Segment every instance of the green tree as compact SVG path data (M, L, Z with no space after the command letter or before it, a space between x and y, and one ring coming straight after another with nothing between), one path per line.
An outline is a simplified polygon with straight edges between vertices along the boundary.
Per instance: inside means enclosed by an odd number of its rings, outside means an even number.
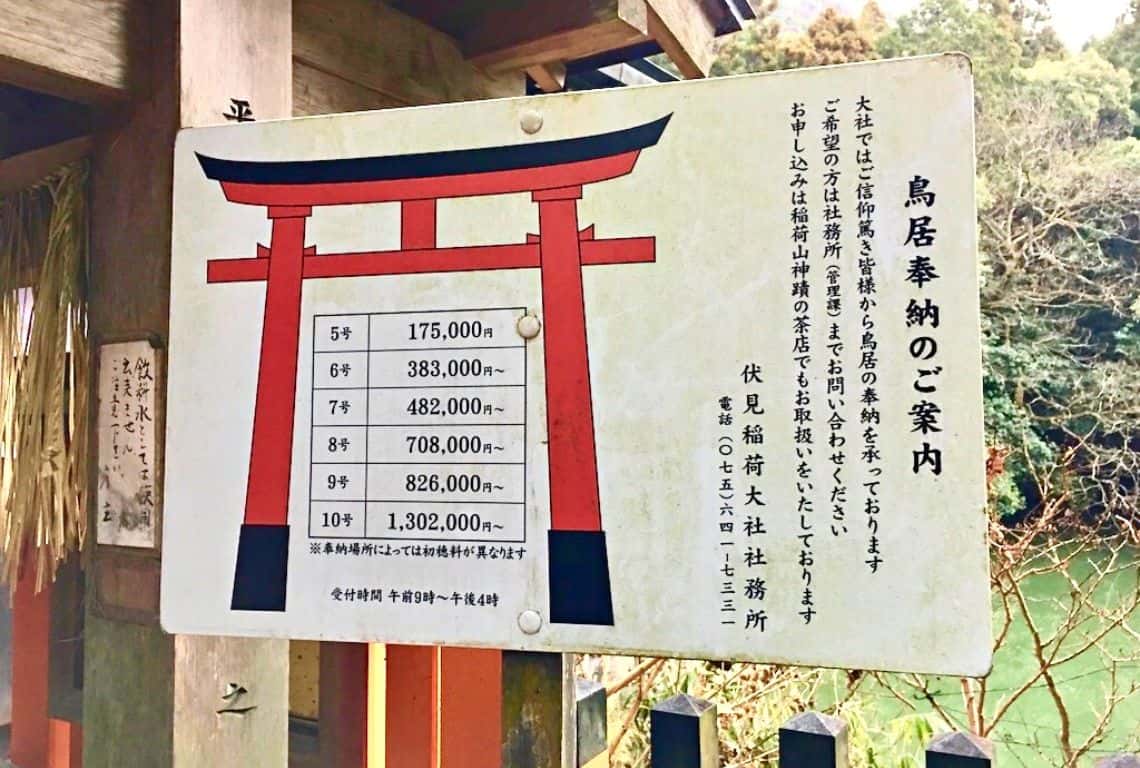
M873 44L877 43L880 38L890 29L890 25L885 15L875 0L868 0L864 6L857 20L858 27L865 37Z
M879 40L877 48L880 55L885 58L941 53L951 51L965 52L971 58L977 93L982 103L1013 88L1014 71L1021 63L1022 51L1014 31L994 14L970 8L961 0L925 0L916 10L899 18L895 28Z
M832 7L827 7L811 24L805 34L786 42L785 50L788 63L794 67L820 66L853 62L876 58L873 44L855 20L838 12Z
M1132 0L1129 11L1118 19L1113 29L1107 37L1092 44L1092 47L1113 64L1129 72L1133 80L1131 104L1134 113L1140 117L1140 0Z
M776 0L768 0L756 8L756 20L750 23L741 31L729 37L720 46L711 71L713 76L785 69L789 66L780 42L781 29L779 22L773 17L777 5Z
M1065 59L1040 59L1030 68L1018 71L1019 81L1017 92L1037 103L1048 102L1056 118L1069 130L1080 133L1091 131L1096 137L1128 134L1133 124L1131 105L1133 78L1126 70L1118 68L1104 58L1096 50L1088 50L1074 57Z
M1003 24L1022 48L1024 65L1029 66L1042 57L1064 57L1065 49L1052 26L1052 16L1047 0L980 0L979 9L987 13Z
M1137 519L1140 464L1130 447L1140 434L1126 423L1140 424L1140 386L1140 361L1121 351L1137 340L1135 307L1139 294L1132 209L1140 191L1132 164L1140 154L1122 139L1131 129L1131 76L1093 51L1061 59L1024 55L1034 21L1024 14L1025 4L995 0L975 10L959 0L927 0L879 41L879 51L887 57L963 49L973 59L978 101L977 134L980 251L984 281L982 296L986 362L985 394L990 441L1013 450L995 482L995 511L1000 518L1020 519L1060 504L1075 520Z
M841 14L831 7L825 8L802 35L782 36L779 24L772 15L776 3L770 1L763 16L722 45L712 71L716 75L733 74L845 63L878 58L871 38L860 24L850 17Z

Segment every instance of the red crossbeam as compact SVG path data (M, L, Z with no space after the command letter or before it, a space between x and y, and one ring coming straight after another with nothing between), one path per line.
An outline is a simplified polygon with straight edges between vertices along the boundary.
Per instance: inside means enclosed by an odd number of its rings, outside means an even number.
M222 181L221 186L226 199L235 203L278 206L312 206L401 202L563 189L622 176L631 172L640 152L636 150L601 158L530 168L436 177L339 183L281 184Z
M460 271L533 268L541 267L540 244L535 243L464 247L431 248L316 255L314 250L306 249L302 270L303 278L392 275ZM598 265L654 262L654 237L634 237L581 241L581 264ZM262 281L268 278L268 258L211 259L207 264L207 283L220 283Z

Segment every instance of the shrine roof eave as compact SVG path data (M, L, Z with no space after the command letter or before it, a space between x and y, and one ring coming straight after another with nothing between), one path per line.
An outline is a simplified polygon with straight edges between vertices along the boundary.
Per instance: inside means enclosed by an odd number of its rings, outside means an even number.
M668 114L651 122L620 130L583 137L503 146L397 155L324 160L278 161L229 160L197 154L199 162L207 178L225 184L286 186L290 185L347 184L466 176L538 169L584 163L638 152L657 143L672 115Z

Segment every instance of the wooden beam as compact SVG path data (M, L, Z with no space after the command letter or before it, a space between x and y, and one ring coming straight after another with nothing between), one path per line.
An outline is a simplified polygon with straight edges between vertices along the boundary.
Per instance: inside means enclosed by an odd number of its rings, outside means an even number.
M689 79L706 77L716 56L713 47L715 32L712 20L706 16L701 4L695 0L646 0L648 7L648 32L658 43L684 76Z
M534 65L576 59L648 41L645 0L537 0L527 4L525 13L519 11L517 3L501 2L490 3L460 40L463 50L473 63L493 72L525 69Z
M365 88L397 102L417 105L518 95L523 93L523 77L520 71L492 77L466 61L456 42L442 33L382 3L371 0L295 0L293 11L293 40L295 61L300 64Z
M409 104L341 77L316 69L301 61L295 61L293 69L293 113L296 117L382 109L405 106Z
M96 102L126 98L131 85L128 69L128 11L131 0L0 0L0 81L84 102Z
M558 61L545 64L536 64L526 69L527 73L541 90L548 93L558 92L564 89L566 78L566 66Z
M83 157L90 153L93 147L93 139L88 135L0 160L0 195L20 190L31 186L49 175L58 168Z

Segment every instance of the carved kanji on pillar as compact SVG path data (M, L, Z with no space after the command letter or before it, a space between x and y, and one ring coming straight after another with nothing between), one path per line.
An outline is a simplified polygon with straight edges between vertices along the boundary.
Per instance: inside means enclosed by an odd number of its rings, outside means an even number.
M258 246L257 258L210 260L207 265L207 282L266 281L266 293L244 522L241 527L231 606L232 610L285 611L289 537L288 508L302 286L305 279L504 269L539 268L542 283L549 447L551 525L549 535L550 620L555 623L610 625L614 624L605 534L602 530L581 268L588 265L653 262L656 253L654 237L594 239L593 227L579 230L577 206L584 185L631 174L641 150L657 144L670 118L666 116L638 127L581 138L488 148L366 158L287 162L236 161L197 156L207 177L218 182L229 202L266 207L272 223L270 247ZM539 235L519 244L440 248L435 245L437 199L528 192L539 208ZM305 224L314 206L399 202L401 206L401 250L323 255L305 244Z

